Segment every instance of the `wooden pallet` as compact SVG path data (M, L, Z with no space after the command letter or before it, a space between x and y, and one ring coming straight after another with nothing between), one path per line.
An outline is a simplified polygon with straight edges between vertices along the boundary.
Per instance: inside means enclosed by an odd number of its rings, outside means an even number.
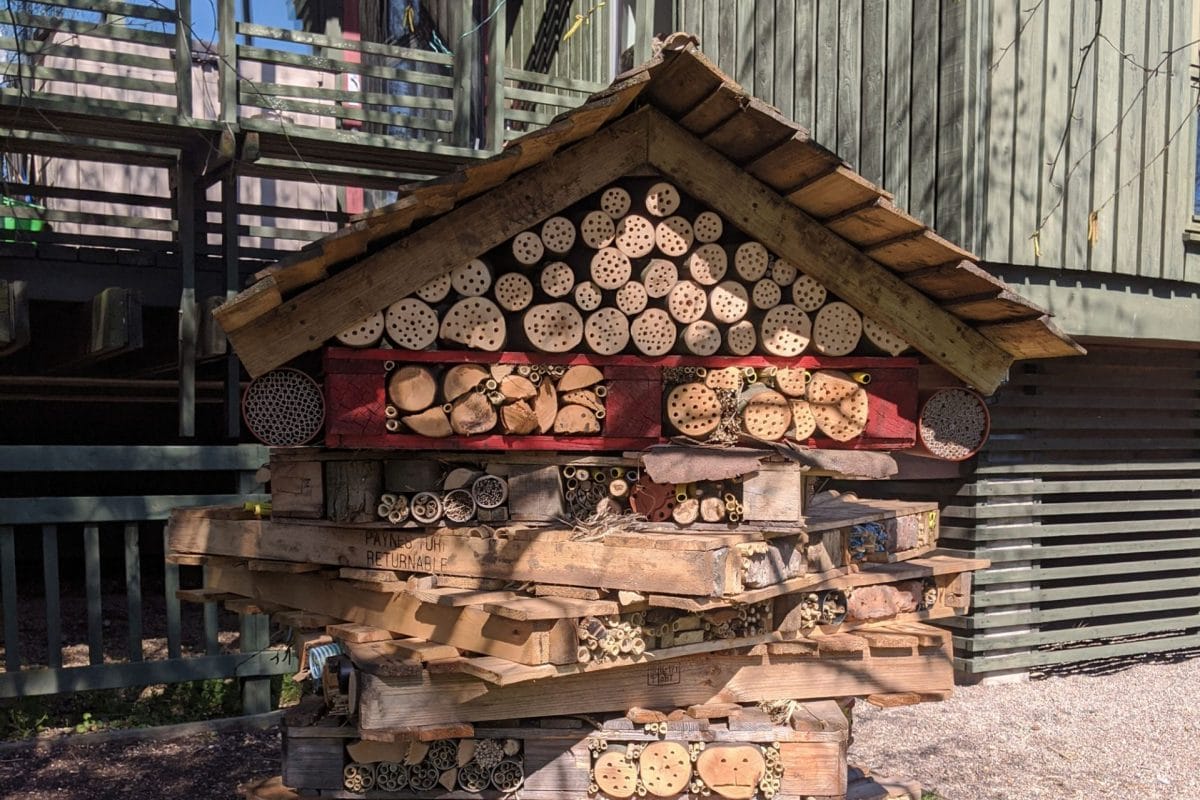
M554 355L510 352L494 353L471 351L408 351L392 349L353 349L329 347L324 352L326 410L325 443L331 447L358 448L480 450L574 450L607 451L640 449L664 440L661 409L663 367L699 366L718 368L729 366L772 366L870 372L870 415L863 435L847 443L816 437L799 444L815 447L841 449L894 450L912 447L916 442L917 367L915 358L836 358L696 357L672 356L649 358L640 356ZM517 436L486 434L478 436L437 438L386 432L385 364L434 364L479 363L576 365L590 364L603 370L608 387L607 413L599 436Z
M264 521L233 507L174 510L169 525L170 552L287 561L428 574L489 578L694 597L736 597L752 602L799 588L784 586L811 573L853 566L847 546L847 531L863 522L879 522L900 528L908 517L919 533L920 547L904 551L905 558L919 557L936 547L937 504L841 499L816 506L799 524L779 523L767 529L680 533L676 528L648 525L638 530L614 530L601 536L592 532L548 527L400 529L383 524L338 525L317 521ZM756 590L754 601L742 595Z

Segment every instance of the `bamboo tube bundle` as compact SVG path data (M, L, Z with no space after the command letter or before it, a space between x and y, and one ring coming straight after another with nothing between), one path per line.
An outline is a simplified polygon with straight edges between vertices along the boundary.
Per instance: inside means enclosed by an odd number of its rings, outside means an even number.
M674 345L677 337L677 329L669 314L661 309L647 309L630 324L630 335L635 347L646 356L660 356L669 352Z
M495 428L498 422L497 411L486 394L479 392L471 392L464 395L454 402L449 417L450 425L454 433L460 436L478 435L489 432Z
M727 271L728 263L726 252L720 245L710 243L700 246L688 256L687 265L691 278L702 285L715 285L723 279Z
M449 416L442 406L433 406L418 414L404 416L400 418L404 425L417 434L432 438L443 438L451 436L454 432L450 424Z
M491 288L492 280L491 267L480 259L474 259L454 269L451 274L451 283L454 290L464 297L478 297L484 295Z
M770 260L769 253L763 245L756 241L749 241L740 245L735 252L734 261L736 273L745 281L754 282L762 278L766 275Z
M774 355L788 357L799 356L808 346L811 339L811 322L807 314L794 305L782 304L768 311L761 324L761 336L763 349Z
M494 294L498 305L506 311L515 312L523 310L532 302L534 294L534 288L531 281L524 275L519 273L506 273L496 280L494 286Z
M781 286L790 286L796 282L799 272L795 266L785 259L777 258L772 263L769 272L771 279Z
M863 334L872 346L892 356L898 356L911 347L906 341L887 330L869 317L862 316Z
M560 353L575 349L581 342L584 330L583 320L578 310L567 302L534 305L523 314L524 331L532 346L541 352Z
M686 280L678 282L671 290L667 298L667 305L670 316L680 323L687 324L697 321L703 317L708 307L708 295L704 289L694 281Z
M248 428L258 441L271 446L294 446L306 444L316 436L324 423L325 411L324 398L320 386L306 373L290 368L281 368L269 372L253 380L247 388L242 399L242 414Z
M545 221L542 227L540 236L546 251L560 255L569 252L576 240L576 229L574 224L567 218L560 216L554 216Z
M471 348L494 352L501 349L505 343L507 331L504 315L491 300L481 297L468 297L459 301L448 309L441 323L440 338Z
M394 371L389 375L386 385L386 392L390 403L401 411L412 413L423 411L433 405L436 398L438 383L430 369L419 365L405 365Z
M790 403L783 395L761 384L757 384L746 390L740 400L742 425L747 434L761 440L774 441L781 440L793 423Z
M592 249L599 249L610 246L615 239L616 227L613 217L603 211L593 211L584 216L580 226L580 236L585 244Z
M574 272L570 266L564 262L559 261L548 263L540 272L540 287L549 296L555 298L562 298L571 293L574 287L575 277Z
M722 405L715 391L702 383L692 382L678 385L669 392L666 401L666 410L667 418L672 427L680 433L695 438L703 438L715 431L720 423L722 414Z
M726 348L735 355L748 355L753 352L757 345L758 337L754 324L748 320L742 320L730 326L726 331Z
M600 197L600 208L614 219L620 218L629 212L632 204L631 196L624 188L616 186L606 188Z
M679 208L681 197L675 186L666 182L658 182L651 186L647 192L644 201L645 208L651 214L657 217L666 217L672 215Z
M806 400L792 399L790 405L792 416L792 428L788 435L798 441L804 441L812 437L816 430L816 420L810 405Z
M806 312L812 312L818 310L825 302L828 293L823 286L808 275L800 275L792 285L792 299L795 306Z
M724 281L710 290L708 304L715 319L721 323L732 324L744 318L750 309L750 299L744 285L736 281Z
M443 515L449 522L461 524L469 521L476 515L476 505L470 490L460 488L448 491L442 496Z
M350 347L361 348L371 347L378 343L382 337L384 330L384 312L378 311L365 317L346 330L336 335L336 340L340 343Z
M653 249L655 245L655 225L645 217L639 215L631 214L625 216L617 223L614 244L622 253L631 258L639 258L648 255Z
M576 284L573 294L576 306L583 311L593 311L600 307L603 300L603 296L599 288L596 284L590 281L586 281Z
M817 427L824 434L835 441L846 442L861 435L868 421L869 401L867 393L863 387L846 373L832 370L823 370L814 372L806 391L807 399Z
M935 457L951 461L961 461L971 457L982 447L987 438L990 428L990 421L985 402L981 396L964 388L953 387L938 390L924 404L920 412L918 430L921 444Z
M763 278L754 284L751 294L751 299L755 307L760 310L768 310L782 303L782 291L779 284L771 278Z
M491 509L499 507L506 501L508 494L508 485L505 479L496 475L486 474L477 478L472 485L471 493L477 507L485 509Z
M528 266L538 263L543 258L545 247L540 237L536 232L526 231L516 235L512 241L512 250L514 258L520 263Z
M616 295L616 305L619 310L629 316L635 316L645 309L648 301L648 294L644 285L640 282L631 280L619 288Z
M852 352L857 346L861 338L863 327L861 315L845 302L831 302L822 307L817 313L813 322L812 333L812 343L816 350L825 356L843 356Z
M427 303L436 303L440 302L448 297L451 289L451 279L449 273L429 281L416 291L417 297Z
M800 398L805 397L807 385L811 377L809 371L799 368L777 368L773 376L775 386L780 392L789 397Z
M452 367L445 372L442 378L442 395L446 402L453 402L470 392L474 392L491 377L489 371L481 365L475 364L460 364Z
M650 260L642 272L641 281L647 293L648 297L658 299L666 296L679 280L678 270L674 262L664 259L656 258Z
M436 311L420 299L409 297L392 304L385 312L385 328L388 338L398 347L411 350L423 350L433 345L438 337L439 323Z
M434 524L442 518L443 510L441 499L432 492L424 491L416 494L411 498L409 506L411 515L415 522L426 525Z
M655 225L655 241L659 250L668 256L677 257L684 255L691 247L694 242L694 234L690 222L681 216L672 216Z
M702 243L709 243L716 242L723 235L723 222L720 216L712 211L704 211L697 215L693 223L693 231L696 240Z
M607 307L590 314L584 326L584 337L591 350L602 355L614 355L625 349L630 341L630 325L628 317L617 309Z
M704 380L705 385L715 390L740 392L744 385L745 376L740 367L726 367L725 368L708 370Z
M711 356L718 351L722 343L722 337L721 332L715 324L706 320L699 320L687 325L682 336L684 345L690 353L700 356Z
M576 404L564 404L559 408L554 421L554 433L565 435L581 435L596 434L600 432L600 423L596 412L584 406Z
M607 247L599 250L593 255L590 265L590 273L593 282L602 289L611 290L617 289L630 279L632 272L632 267L629 256L616 248Z

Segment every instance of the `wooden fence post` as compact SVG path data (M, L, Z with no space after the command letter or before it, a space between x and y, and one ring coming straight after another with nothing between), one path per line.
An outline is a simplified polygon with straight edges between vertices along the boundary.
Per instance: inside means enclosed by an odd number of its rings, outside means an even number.
M191 0L176 0L176 17L175 21L176 45L175 75L177 102L177 114L181 120L191 119L193 110L192 82L191 69L192 62L191 43L192 27Z
M452 7L452 36L456 37L453 46L454 62L453 66L454 78L453 101L454 105L452 139L452 144L459 147L472 147L475 112L475 77L479 60L478 31L474 30L476 24L473 0L459 0Z
M250 655L265 651L269 645L269 626L270 618L264 614L241 614L240 619L240 649L243 654ZM249 677L242 680L242 713L248 715L264 713L271 710L271 677Z
M236 19L234 12L234 0L217 0L217 19L219 87L219 119L222 123L235 124L239 115L238 75L237 70L237 42Z
M503 148L505 139L505 98L504 94L507 27L506 15L502 11L504 0L492 0L492 17L489 30L488 82L489 92L487 103L487 149L494 153L498 152Z

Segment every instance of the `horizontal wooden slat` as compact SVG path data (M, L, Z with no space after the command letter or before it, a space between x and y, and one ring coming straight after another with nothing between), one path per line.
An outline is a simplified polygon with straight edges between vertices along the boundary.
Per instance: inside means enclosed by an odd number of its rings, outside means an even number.
M959 496L994 496L1060 494L1083 494L1117 492L1125 493L1200 490L1200 478L1181 478L1146 478L1127 480L1095 480L1049 481L1036 479L1007 481L983 481L965 486L958 492ZM1200 471L1200 462L1194 467Z
M167 519L173 509L199 506L241 504L245 502L263 502L269 500L269 495L214 494L210 495L159 495L137 496L6 498L0 511L0 524L54 524L78 522L101 523L99 522L158 520Z
M415 70L365 64L346 60L324 57L317 62L310 56L265 48L240 45L236 48L238 59L271 64L291 66L322 72L330 72L340 74L353 74L435 87L452 88L454 84L453 77Z
M0 446L0 472L16 472L165 471L254 470L268 462L268 448L259 445L213 446L164 445L156 446Z
M1200 497L1147 500L1088 501L1077 503L1000 503L976 506L951 506L944 509L943 514L948 517L970 519L992 519L1033 516L1088 515L1116 513L1130 514L1150 512L1187 511L1200 511Z
M1148 539L1123 537L1119 540L1101 543L1069 544L1054 546L1031 546L979 547L972 552L975 556L989 559L994 564L1018 561L1038 561L1061 558L1125 555L1134 556L1140 554L1153 552L1170 554L1200 548L1200 538ZM1164 556L1165 561L1170 556Z
M1046 581L1085 577L1090 578L1105 575L1139 574L1180 570L1194 570L1200 567L1200 557L1187 558L1143 560L1139 561L1131 560L1109 563L1051 567L1035 566L1023 569L994 569L985 570L975 576L976 586L1035 581Z
M942 625L963 630L980 630L996 627L1006 627L1102 618L1121 615L1182 609L1194 609L1200 611L1200 595L1191 594L1183 597L1167 597L1155 596L1150 599L1130 600L1111 602L1091 602L1061 607L1032 609L1027 607L976 613L968 617L952 618L938 622Z
M1088 583L1045 589L1013 588L1005 589L1001 586L973 595L974 608L993 608L1044 602L1069 601L1094 598L1105 599L1118 596L1195 589L1195 577L1148 578L1134 581Z
M1033 652L974 659L955 658L955 669L976 674L1011 669L1015 669L1134 655L1171 650L1189 649L1200 646L1200 634L1184 636L1178 636L1096 645L1088 647Z
M1200 615L1194 613L1181 616L1164 616L1156 619L1098 625L1082 625L1066 629L1049 630L1036 633L1023 633L1019 635L1022 647L1036 647L1051 644L1092 641L1102 638L1188 630L1200 627ZM964 648L968 653L983 653L988 651L1012 648L1013 642L1008 637L994 638L981 637L969 638L956 636L953 640L956 647Z
M278 28L244 22L237 22L237 32L247 37L277 40L376 55L380 55L401 60L409 60L449 66L454 65L452 55L385 44L324 35L310 32Z
M1088 522L1054 525L1031 524L997 525L981 525L974 528L972 538L976 541L1039 537L1044 538L1063 536L1088 536L1125 533L1130 534L1200 530L1200 519L1193 517L1184 518L1137 520L1126 519L1109 522ZM944 535L948 535L952 529L943 528Z

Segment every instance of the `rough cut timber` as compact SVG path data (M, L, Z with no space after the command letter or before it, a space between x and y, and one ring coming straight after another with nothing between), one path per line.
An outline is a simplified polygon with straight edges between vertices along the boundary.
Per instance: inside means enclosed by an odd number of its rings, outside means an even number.
M367 223L327 238L340 246L313 250L335 254L293 281L282 268L217 310L218 319L253 376L318 346L363 317L558 213L561 209L648 162L674 184L715 209L748 234L965 381L988 394L998 385L1013 358L1075 355L1082 349L1051 326L1041 310L1012 300L1000 283L983 298L970 269L939 274L938 294L925 294L913 276L942 266L975 262L970 255L922 227L891 205L889 195L854 173L798 127L746 93L679 36L650 61L546 128L517 139L503 154L417 188L389 208L373 212ZM729 112L714 126L710 115L690 113L717 95L728 101ZM361 260L329 278L321 279L338 255ZM847 222L849 212L869 206L872 225L856 226ZM408 231L416 220L432 218L421 228L384 247L382 241ZM320 283L285 301L281 292L316 281Z

